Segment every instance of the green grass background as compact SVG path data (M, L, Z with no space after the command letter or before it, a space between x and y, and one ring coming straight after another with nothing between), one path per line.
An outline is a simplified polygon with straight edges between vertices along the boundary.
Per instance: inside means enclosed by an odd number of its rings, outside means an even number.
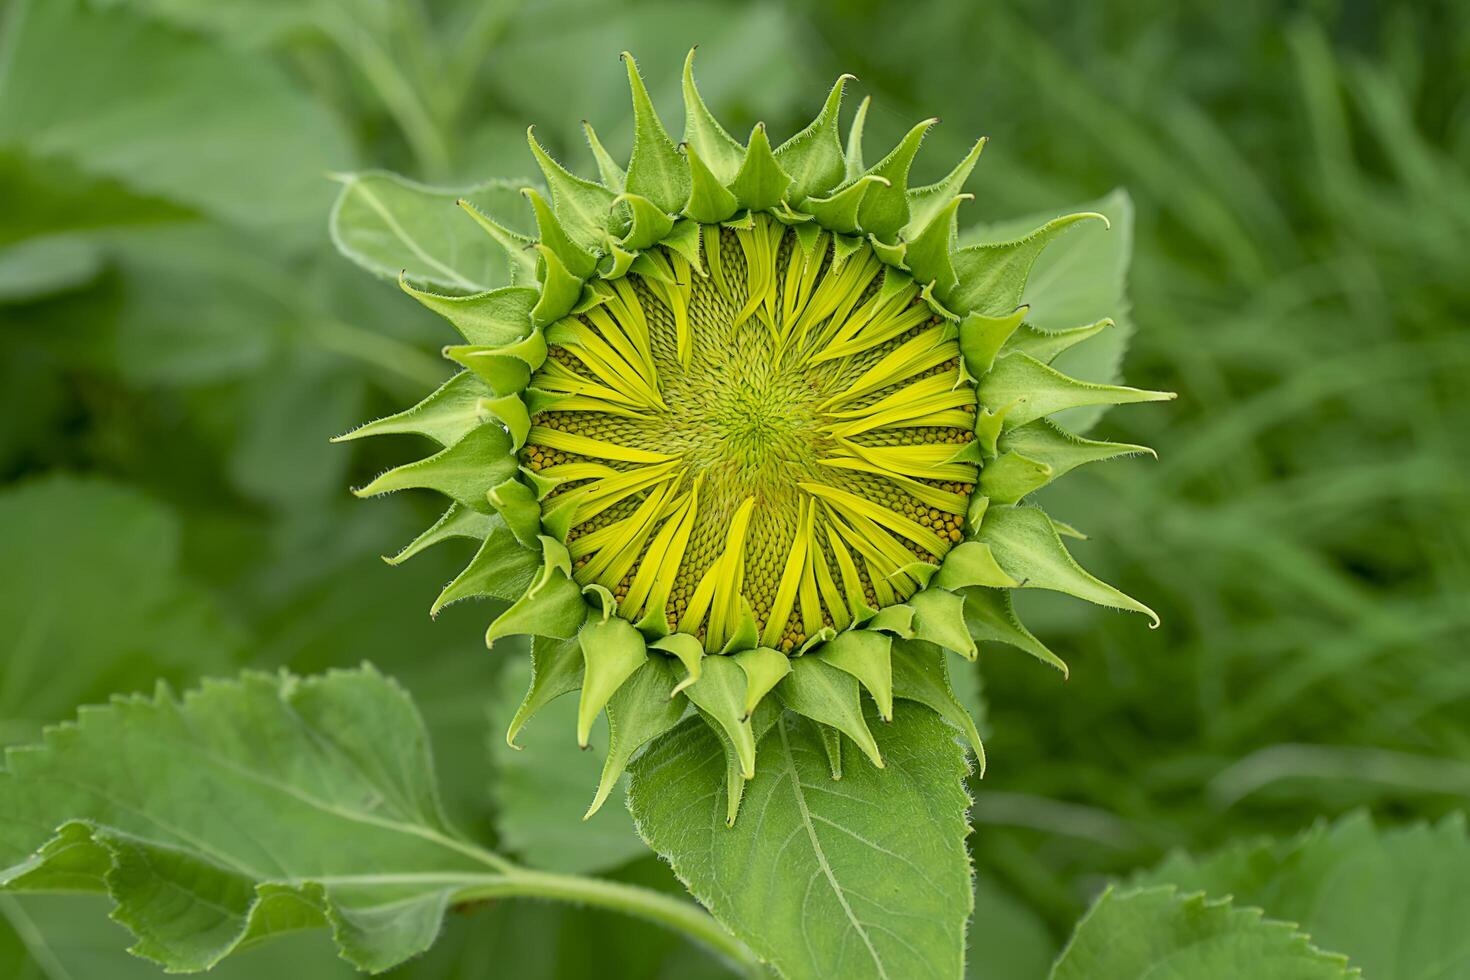
M1470 7L1458 3L979 3L951 0L776 3L421 0L11 0L0 6L0 524L0 698L0 741L15 743L107 694L259 665L308 672L369 658L410 685L433 727L447 794L459 820L493 837L519 792L501 788L490 726L508 653L483 651L484 606L455 606L430 623L426 606L465 555L431 553L395 570L381 563L434 514L431 499L356 502L345 492L415 448L407 444L327 446L328 437L410 401L447 371L433 354L450 329L334 254L325 234L333 171L383 167L446 185L535 172L522 135L530 122L562 158L591 171L579 120L589 118L616 154L628 150L629 112L618 51L633 49L672 128L678 128L677 66L697 42L702 90L735 133L763 119L779 134L802 126L837 73L851 70L874 98L868 148L879 153L918 117L942 116L918 164L921 181L943 173L978 134L992 137L970 186L973 223L1062 208L1125 186L1136 205L1129 382L1181 393L1177 402L1110 413L1098 432L1160 454L1083 471L1047 493L1057 513L1092 536L1074 550L1085 565L1160 611L1163 627L1077 603L1032 601L1028 621L1073 667L1070 681L1005 648L982 653L991 772L975 786L973 850L980 879L973 976L1035 978L1100 884L1179 847L1197 849L1367 808L1388 825L1464 809L1470 784ZM719 976L702 955L656 930L591 913L529 905L465 912L430 958L398 971L403 977ZM157 976L119 951L126 937L86 901L0 899L0 976L31 979ZM246 955L225 976L337 977L322 936ZM612 873L670 888L658 862L644 857Z

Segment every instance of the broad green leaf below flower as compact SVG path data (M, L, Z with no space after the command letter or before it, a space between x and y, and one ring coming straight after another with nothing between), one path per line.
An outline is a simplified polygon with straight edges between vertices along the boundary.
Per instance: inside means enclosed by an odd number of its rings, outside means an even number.
M835 781L816 725L788 712L762 738L761 767L745 787L745 811L733 827L726 827L725 756L718 737L702 722L686 723L634 764L629 803L641 833L712 913L790 980L930 977L957 980L962 976L965 923L972 906L969 863L964 848L967 762L953 730L926 708L900 701L891 724L868 717L887 769L870 767L853 744L843 742L843 778Z

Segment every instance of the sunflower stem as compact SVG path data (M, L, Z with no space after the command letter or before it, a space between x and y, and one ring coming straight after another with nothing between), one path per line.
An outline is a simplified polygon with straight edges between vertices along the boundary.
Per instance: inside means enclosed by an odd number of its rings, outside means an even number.
M514 897L542 898L605 909L642 918L680 933L701 944L730 962L747 978L768 977L759 957L696 904L640 886L577 875L540 871L512 866L500 874L458 891L453 898L456 904L488 899Z

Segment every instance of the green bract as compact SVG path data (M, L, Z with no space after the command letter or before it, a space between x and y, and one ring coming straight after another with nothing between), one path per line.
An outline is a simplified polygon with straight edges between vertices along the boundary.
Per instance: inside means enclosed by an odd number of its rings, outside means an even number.
M438 489L452 505L400 558L454 535L482 540L478 553L433 606L483 594L510 601L486 636L533 635L534 680L506 738L550 700L579 689L578 738L585 745L596 715L607 710L612 741L592 809L601 806L635 752L697 712L724 742L730 768L729 821L758 763L755 747L779 705L819 724L833 747L846 735L880 768L884 762L859 700L865 689L886 721L896 698L924 703L963 730L984 764L976 728L951 691L943 647L974 659L977 639L1005 642L1066 669L1014 616L1007 589L1042 587L1153 616L1149 609L1081 570L1062 546L1058 524L1022 499L1076 465L1146 449L1075 437L1046 418L1067 408L1166 399L1168 394L1075 381L1048 362L1109 323L1052 333L1031 326L1019 301L1031 266L1046 245L1094 212L1060 217L1019 240L957 248L956 215L983 140L938 184L909 188L909 168L933 119L918 124L879 162L864 164L861 107L844 144L838 129L845 75L809 127L773 149L763 124L741 145L711 116L692 81L692 52L684 70L685 132L677 145L658 118L631 56L625 56L635 115L634 151L625 171L587 130L601 176L597 183L567 172L529 135L550 196L525 188L538 234L529 239L462 199L460 203L504 254L513 285L460 296L403 288L454 324L466 341L444 352L465 369L412 409L361 427L346 437L416 431L443 444L439 453L389 471L356 492L365 496L408 488Z

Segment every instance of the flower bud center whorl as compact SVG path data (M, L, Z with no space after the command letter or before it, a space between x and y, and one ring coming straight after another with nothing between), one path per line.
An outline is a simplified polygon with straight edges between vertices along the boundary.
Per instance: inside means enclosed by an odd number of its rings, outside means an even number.
M747 230L703 226L702 271L673 249L651 250L649 272L594 285L602 302L548 330L551 354L530 385L547 395L521 454L525 468L555 485L542 507L561 517L577 583L601 585L615 596L620 617L697 636L712 654L741 641L793 652L824 627L838 629L912 595L962 534L962 522L978 471L971 457L977 399L973 383L962 369L956 329L932 313L909 275L883 265L866 244L839 258L828 233L802 235L759 215Z

